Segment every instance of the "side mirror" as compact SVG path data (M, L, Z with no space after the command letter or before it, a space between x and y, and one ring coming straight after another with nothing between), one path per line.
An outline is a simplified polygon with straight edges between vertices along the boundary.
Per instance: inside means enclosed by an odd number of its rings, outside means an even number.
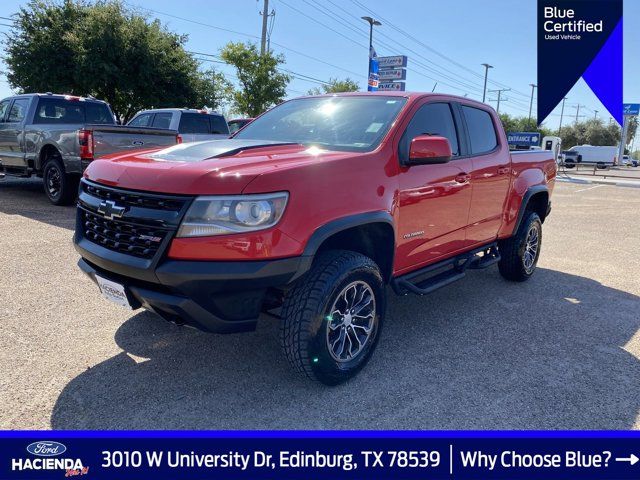
M440 164L450 162L452 155L451 147L447 138L440 136L420 135L412 139L409 151L409 159L404 164L409 165Z

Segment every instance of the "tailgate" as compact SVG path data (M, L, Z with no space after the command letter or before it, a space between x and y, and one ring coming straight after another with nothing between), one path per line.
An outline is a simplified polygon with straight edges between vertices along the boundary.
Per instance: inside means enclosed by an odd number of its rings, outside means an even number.
M177 143L177 131L165 129L139 127L117 126L98 126L90 125L85 128L93 132L93 145L94 159L111 153L170 146Z

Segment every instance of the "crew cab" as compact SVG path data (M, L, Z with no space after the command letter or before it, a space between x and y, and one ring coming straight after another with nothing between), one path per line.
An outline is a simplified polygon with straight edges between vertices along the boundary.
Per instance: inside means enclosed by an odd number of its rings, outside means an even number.
M91 98L47 93L18 95L0 100L0 171L7 175L26 177L36 175L44 178L44 190L52 204L65 205L74 201L78 188L78 182L84 169L93 160L109 153L143 148L168 146L177 143L177 132L164 129L151 129L129 128L117 125L113 113L106 102Z
M93 162L86 171L81 186L74 243L80 255L79 267L96 283L105 298L132 309L143 307L170 321L212 332L227 333L253 330L261 312L271 312L281 318L280 340L285 354L294 369L327 385L339 384L356 374L366 363L376 347L385 318L385 286L389 284L395 293L424 295L463 277L467 271L497 265L504 278L520 283L534 274L541 247L542 224L549 214L557 167L553 152L542 150L511 153L499 117L490 106L465 98L441 94L376 92L306 97L286 101L257 118L228 140L194 143L113 156Z
M164 108L162 109L144 110L138 113L128 122L127 126L160 128L176 130L179 135L178 143L183 143L216 139L225 139L229 137L230 133L229 127L223 115L203 109L198 110L194 109Z

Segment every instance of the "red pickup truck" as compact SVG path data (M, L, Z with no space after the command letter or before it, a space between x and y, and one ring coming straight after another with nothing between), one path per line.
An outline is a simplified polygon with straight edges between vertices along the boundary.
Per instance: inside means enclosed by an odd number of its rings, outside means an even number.
M557 172L552 151L510 152L498 115L485 104L450 95L384 92L308 97L287 101L254 120L231 139L196 143L116 155L94 161L85 172L80 188L75 245L81 256L79 265L108 299L133 309L143 307L168 320L207 331L225 333L253 330L261 312L274 313L281 318L280 338L285 355L296 370L325 384L337 384L355 375L369 359L379 339L385 315L385 285L389 284L397 294L426 294L463 277L466 271L496 265L507 280L524 281L534 273L541 246L541 226L550 211L550 197Z

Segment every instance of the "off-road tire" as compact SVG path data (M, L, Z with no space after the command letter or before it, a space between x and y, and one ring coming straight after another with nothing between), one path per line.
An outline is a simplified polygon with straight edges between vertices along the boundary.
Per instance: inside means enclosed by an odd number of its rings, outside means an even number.
M521 282L530 278L535 271L536 265L540 254L542 239L542 223L537 213L530 211L526 211L522 221L515 235L499 243L499 250L501 257L498 265L501 275L508 280ZM532 268L525 268L525 252L527 248L527 238L532 228L537 228L537 248Z
M365 366L377 345L384 318L386 304L384 282L379 269L375 262L364 255L350 251L332 250L320 254L310 269L285 296L281 315L280 342L285 355L293 369L312 379L327 385L337 385L353 377ZM373 294L375 308L371 307L373 311L373 327L360 352L355 354L353 359L339 361L334 358L335 352L331 353L329 345L330 311L342 292L353 283L368 286Z
M69 205L75 201L77 194L80 175L70 174L66 173L62 161L56 157L51 157L44 163L43 176L43 181L45 194L52 204L60 206L63 205ZM56 183L55 188L51 183Z

